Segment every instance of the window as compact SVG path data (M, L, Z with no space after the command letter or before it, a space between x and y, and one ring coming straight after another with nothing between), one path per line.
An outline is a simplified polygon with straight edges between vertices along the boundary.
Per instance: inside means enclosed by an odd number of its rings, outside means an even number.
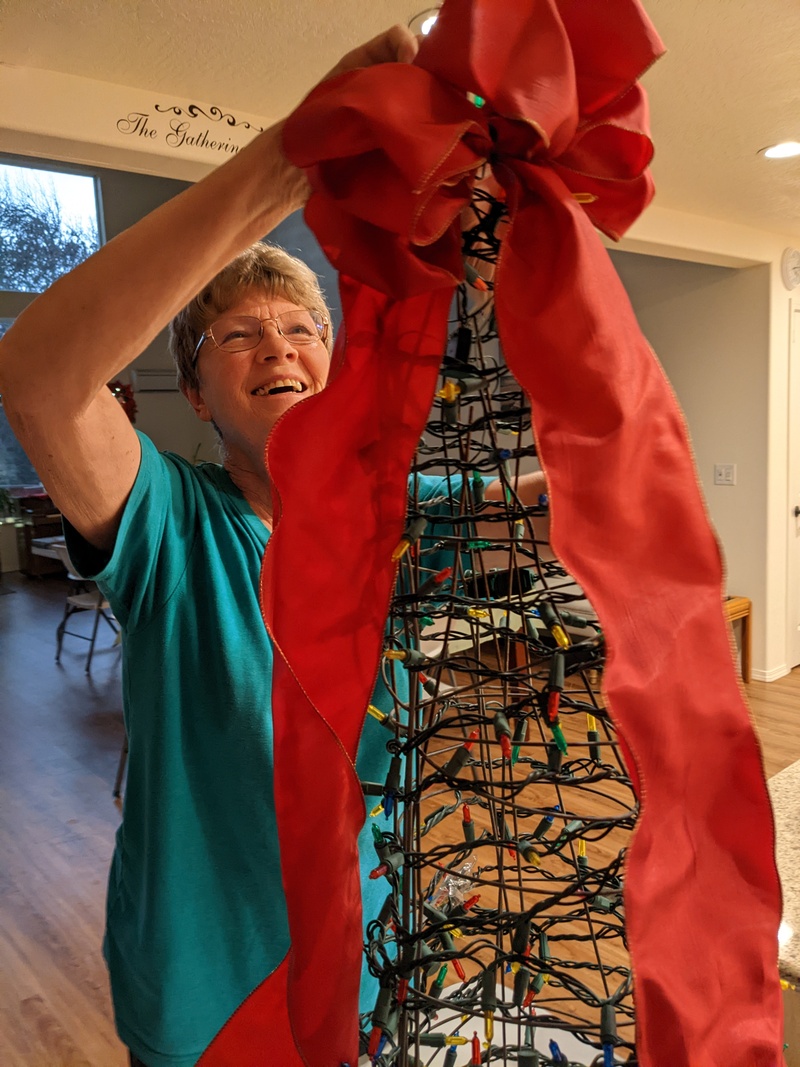
M24 486L40 486L39 478L19 443L13 435L0 402L0 488L20 488ZM12 319L0 319L0 339L12 324Z
M0 338L11 325L14 316L39 293L99 248L98 195L96 179L90 174L61 172L46 165L32 166L0 160ZM0 488L38 487L40 479L11 431L0 401Z
M57 278L85 259L99 247L97 196L95 179L88 175L71 173L0 163L0 290L33 293L42 292Z

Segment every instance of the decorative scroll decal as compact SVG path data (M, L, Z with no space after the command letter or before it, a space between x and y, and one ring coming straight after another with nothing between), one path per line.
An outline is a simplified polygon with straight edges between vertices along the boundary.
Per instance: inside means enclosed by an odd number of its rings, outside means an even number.
M178 106L162 107L156 103L155 110L161 113L172 112L179 116L185 114L192 118L201 115L213 121L226 121L228 125L235 127L243 126L247 129L251 129L262 133L263 127L255 126L244 120L237 121L232 114L223 112L220 108L212 105L206 110L195 104L191 104L184 108Z

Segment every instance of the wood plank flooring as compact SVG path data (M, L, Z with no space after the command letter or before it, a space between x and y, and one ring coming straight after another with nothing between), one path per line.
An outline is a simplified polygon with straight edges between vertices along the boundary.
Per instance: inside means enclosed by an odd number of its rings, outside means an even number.
M66 639L61 667L54 665L55 633L69 583L56 579L29 580L6 573L0 587L14 591L0 597L0 1066L5 1067L122 1067L128 1061L114 1031L101 945L106 877L119 815L110 796L123 737L120 690L119 652L110 646L111 634L101 632L90 679L84 673L86 643ZM800 670L774 683L752 682L747 689L769 776L800 758Z
M6 573L1 584L17 591L0 597L0 1063L5 1067L122 1067L128 1060L114 1030L101 944L107 870L119 817L110 793L123 736L120 690L119 650L110 647L111 634L99 631L91 678L83 673L88 643L65 637L61 667L54 664L56 629L70 584L57 578L30 580ZM70 623L77 629L90 626L89 614Z

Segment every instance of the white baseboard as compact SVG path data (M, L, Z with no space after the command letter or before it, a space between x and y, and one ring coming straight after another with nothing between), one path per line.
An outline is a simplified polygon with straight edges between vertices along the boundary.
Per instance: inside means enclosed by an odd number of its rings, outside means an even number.
M769 682L777 680L789 674L791 669L784 665L780 665L782 666L765 671L754 669L751 672L752 679L755 680Z

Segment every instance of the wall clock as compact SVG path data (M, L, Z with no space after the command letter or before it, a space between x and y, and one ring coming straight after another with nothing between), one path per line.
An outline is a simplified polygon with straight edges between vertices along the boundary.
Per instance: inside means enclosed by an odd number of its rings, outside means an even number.
M800 250L793 248L786 248L783 253L781 259L781 273L783 284L788 290L792 290L800 286Z

